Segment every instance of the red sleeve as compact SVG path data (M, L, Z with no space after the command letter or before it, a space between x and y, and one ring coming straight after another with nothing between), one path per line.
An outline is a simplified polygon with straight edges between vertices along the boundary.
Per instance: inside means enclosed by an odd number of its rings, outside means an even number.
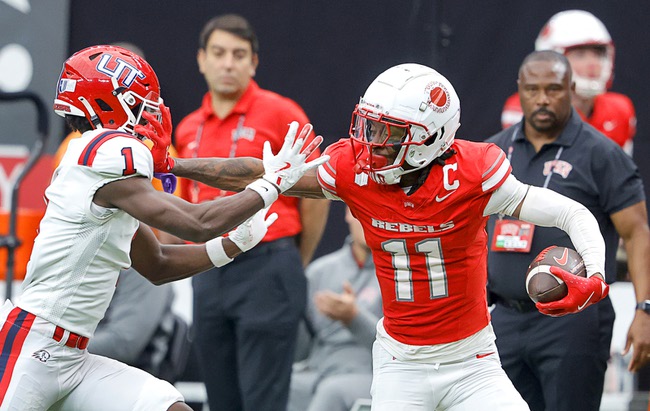
M318 181L321 187L325 190L338 197L336 184L337 170L337 166L338 160L343 151L344 145L349 144L349 139L342 139L337 142L329 146L325 149L324 153L330 156L330 160L318 167Z
M495 190L501 186L506 179L511 173L511 167L509 162L506 157L505 153L499 147L494 144L487 144L485 148L485 152L483 156L484 162L484 171L482 174L482 188L483 192L490 192Z

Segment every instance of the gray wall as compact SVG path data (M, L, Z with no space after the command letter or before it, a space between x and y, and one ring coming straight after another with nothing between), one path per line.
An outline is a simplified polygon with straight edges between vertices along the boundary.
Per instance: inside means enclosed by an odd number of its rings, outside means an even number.
M0 91L13 92L28 90L36 92L50 107L61 66L68 53L68 36L69 0L27 1L6 1L0 1ZM0 144L21 144L31 147L37 137L35 122L36 114L34 106L27 102L22 103L0 103ZM63 124L62 119L50 110L50 125L60 129Z

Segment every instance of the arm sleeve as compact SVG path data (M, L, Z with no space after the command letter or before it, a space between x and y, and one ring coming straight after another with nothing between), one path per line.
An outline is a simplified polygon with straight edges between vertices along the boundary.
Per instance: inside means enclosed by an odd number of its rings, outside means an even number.
M529 186L518 181L514 176L510 175L501 187L494 192L484 211L484 215L500 213L512 216L519 204L523 201L519 219L544 227L556 227L566 232L569 236L577 251L584 260L588 276L598 273L605 275L604 269L605 257L605 244L598 224L594 216L581 204L551 190L534 186Z

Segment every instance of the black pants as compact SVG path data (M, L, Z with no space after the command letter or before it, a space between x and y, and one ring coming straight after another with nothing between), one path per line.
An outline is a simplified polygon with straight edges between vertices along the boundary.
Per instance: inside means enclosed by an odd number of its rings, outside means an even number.
M215 268L193 278L194 312L194 338L197 348L201 374L207 390L210 411L282 411L286 409L292 364L295 350L297 328L306 304L306 282L299 253L292 239L285 238L275 241L261 244L239 256L231 263L221 268Z
M532 411L598 411L600 407L615 315L610 299L607 298L579 313L556 318L544 315L535 310L522 310L513 305L509 306L497 302L492 313L492 322L497 338L496 342L503 368Z

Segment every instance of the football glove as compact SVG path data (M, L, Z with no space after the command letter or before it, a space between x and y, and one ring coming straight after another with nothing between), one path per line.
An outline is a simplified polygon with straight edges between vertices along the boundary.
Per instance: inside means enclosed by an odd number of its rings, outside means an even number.
M145 125L139 124L134 127L134 131L150 140L153 144L150 151L153 155L154 173L170 173L174 165L174 159L169 156L169 147L171 146L172 124L170 109L161 103L160 108L162 116L162 124L155 115L146 111L142 113L142 117L149 122Z
M322 164L328 160L330 156L322 156L309 162L304 162L318 147L324 139L320 136L315 137L304 149L303 146L307 138L311 132L313 128L311 124L306 124L302 129L296 141L295 137L298 129L298 122L294 121L290 125L289 129L285 137L283 145L278 154L273 155L269 141L265 141L263 148L263 163L265 171L263 179L270 182L282 193L290 188L308 171Z
M175 192L177 184L177 179L175 175L170 173L154 173L154 178L159 179L161 182L162 187L165 192L172 194Z
M609 291L609 285L598 276L593 276L586 278L572 274L559 267L552 266L549 271L564 281L568 288L568 294L560 300L546 303L536 303L537 310L546 315L557 317L582 311L587 307L598 302L607 296Z
M243 252L248 251L260 242L266 234L269 226L275 222L278 216L277 213L273 213L267 217L268 208L264 208L259 211L240 225L234 230L228 233L228 238Z

